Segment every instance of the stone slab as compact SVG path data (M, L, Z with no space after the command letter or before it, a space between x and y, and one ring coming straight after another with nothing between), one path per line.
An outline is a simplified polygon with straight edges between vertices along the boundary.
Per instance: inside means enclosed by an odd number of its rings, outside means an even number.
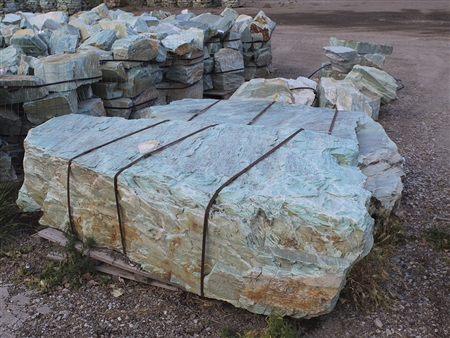
M68 92L62 92L50 94L44 98L37 100L24 103L23 108L26 113L27 119L34 125L39 125L54 117L59 116L76 113L78 110L77 94L76 89Z
M330 46L339 46L348 47L356 50L360 54L392 54L393 50L393 46L389 45L380 44L376 44L365 42L360 42L353 40L347 40L330 37Z
M12 104L26 102L40 99L48 95L48 88L45 86L40 86L45 83L39 77L28 75L9 75L0 77L0 104Z
M57 83L46 87L50 92L61 92L73 90L82 85L92 83L99 81L102 74L98 57L96 53L90 52L85 53L69 54L53 55L39 59L40 62L37 63L35 69L35 76L40 78L44 82L50 84ZM62 81L67 81L63 83L58 83Z
M256 313L287 315L294 317L312 317L331 311L338 299L347 272L357 260L368 253L372 244L372 220L366 210L370 194L361 187L365 178L356 167L339 165L329 149L346 148L339 138L304 130L292 140L221 192L212 211L207 234L205 274L205 296L226 301ZM212 127L131 167L118 177L119 191L128 257L141 265L144 270L178 284L193 293L200 293L200 271L202 226L205 209L212 195L221 184L294 132L292 128L224 124ZM42 224L60 228L67 221L65 175L68 159L97 144L151 124L156 121L97 118L68 115L51 121L32 130L26 140L25 179L18 202L24 209L38 207L44 209ZM117 170L139 155L137 144L151 140L165 144L209 125L196 122L171 121L127 138L78 159L72 164L71 197L76 230L83 237L93 237L97 244L121 250L112 181Z

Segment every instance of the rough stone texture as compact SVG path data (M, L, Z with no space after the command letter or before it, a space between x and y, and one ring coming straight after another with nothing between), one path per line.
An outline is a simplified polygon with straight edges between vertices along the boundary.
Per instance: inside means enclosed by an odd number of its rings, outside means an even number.
M10 40L13 35L20 29L19 26L14 25L10 25L1 29L1 34L4 39L5 45L8 46L10 45Z
M403 171L403 160L398 151L396 144L390 140L382 126L374 121L366 115L361 118L357 128L360 153L358 161L362 172L367 178L365 185L366 189L372 192L372 197L377 202L371 204L371 214L380 212L387 215L398 207L402 195L403 185L402 179L405 175Z
M242 70L244 69L244 63L242 54L238 51L233 49L225 48L221 48L218 52L214 54L214 71L217 73L222 73L231 71Z
M367 177L366 187L372 194L371 214L381 212L388 214L393 211L400 202L403 184L402 179L404 175L402 168L402 160L395 145L388 137L382 126L362 112L340 111L337 115L331 135L348 140L354 144L351 151L333 153L341 164L357 165ZM252 125L277 126L301 126L306 129L320 133L328 134L331 122L335 115L335 109L315 108L305 105L293 105L276 102L257 119ZM265 100L249 100L236 99L221 101L195 118L195 121L207 123L239 123L246 124L253 120L259 113L268 107L269 102ZM215 102L214 100L179 100L167 106L154 106L139 112L139 116L143 118L176 119L187 121L194 114L199 112ZM356 135L354 131L356 127Z
M123 62L111 61L112 62L107 62L102 64L101 66L102 76L102 80L106 82L125 82L128 80L128 76L125 68L123 64Z
M4 76L0 78L0 104L10 104L26 102L36 100L45 97L48 93L48 87L41 87L33 88L34 86L38 86L45 83L39 78L35 76L25 75L13 75L9 76Z
M379 69L383 69L385 60L385 56L380 54L363 54L360 60L359 64L363 66L374 67Z
M0 50L0 57L2 68L7 68L7 73L12 74L17 74L19 66L21 61L21 57L24 55L21 49L20 49L15 46L10 46L8 47Z
M378 115L381 101L380 96L372 96L372 99L366 96L350 81L344 80L340 81L325 77L320 79L318 92L319 94L319 102L321 107L330 108L336 107L338 110L361 111L365 113L373 119L378 119Z
M166 80L157 84L157 88L159 93L159 96L156 104L164 105L177 100L181 100L185 98L199 99L203 99L203 81L199 81L192 85L187 85L182 83L171 81Z
M59 116L76 113L78 110L77 94L76 89L68 92L63 92L51 94L42 99L24 103L23 107L25 112L27 113L27 119L36 126L43 123L54 117Z
M204 91L211 90L214 88L213 85L212 78L210 74L204 74L203 77L203 89Z
M273 32L276 26L276 23L266 16L264 12L260 11L254 18L250 26L250 31L253 37L259 38L264 41L268 41L270 39Z
M21 16L16 14L11 13L7 13L2 20L2 23L7 24L18 24L21 22L22 18Z
M146 90L141 94L135 98L133 98L132 113L145 108L153 105L158 97L159 97L159 93L157 89L153 87Z
M82 41L83 40L88 39L92 32L92 30L91 26L87 24L84 20L78 18L72 17L71 18L71 19L68 24L79 29L80 31Z
M286 82L281 79L253 79L248 82L246 82L238 88L234 94L230 98L230 100L237 99L257 99L259 100L264 99L270 101L274 101L281 102L289 104L296 103L292 93L289 89Z
M17 178L12 162L11 156L9 155L8 144L7 142L3 141L0 138L0 182L4 182L16 180Z
M204 68L203 74L208 74L212 72L214 69L214 58L208 58L203 60Z
M272 312L293 317L312 317L331 311L338 299L347 272L353 264L370 250L372 243L372 221L367 210L370 194L362 188L365 178L356 167L339 165L331 149L345 149L349 142L327 135L304 130L288 143L221 192L209 218L206 257L205 296L223 300L257 313L268 314ZM202 225L206 206L215 190L233 175L255 160L293 132L292 128L224 124L213 127L157 154L125 171L119 178L119 191L128 257L148 271L182 286L190 292L199 293ZM68 159L86 149L110 139L153 123L147 120L125 121L116 119L93 118L70 115L53 120L31 131L26 141L25 182L20 192L19 203L24 209L42 208L45 213L40 223L61 228L67 219L65 175ZM156 139L163 145L204 127L204 123L172 121L103 148L98 152L80 158L72 164L71 198L76 230L83 237L92 236L98 245L120 249L112 178L119 168L129 163L131 158L139 156L137 144Z
M125 23L115 20L113 21L100 21L99 23L103 30L113 30L116 34L119 40L120 39L127 37L127 28L125 24Z
M390 75L384 71L371 67L355 65L352 70L345 78L347 80L352 82L358 89L362 90L366 90L381 97L381 103L386 104L393 100L397 99L397 87L396 80Z
M123 91L123 95L130 98L135 97L142 93L145 90L150 88L162 80L162 72L158 65L150 65L143 67L134 67L127 71L127 81L119 83L119 89Z
M351 48L339 46L327 46L323 48L327 52L326 55L331 63L333 69L340 72L350 72L354 65L358 64L360 60L359 56L356 50Z
M393 46L389 45L380 44L376 44L364 42L360 42L352 40L347 40L339 39L332 37L330 39L330 46L340 46L347 47L351 48L355 50L360 54L392 54L393 50Z
M168 52L171 52L178 55L183 55L188 53L197 50L197 48L193 37L186 35L170 35L165 37L161 42Z
M22 123L21 118L11 109L5 107L1 107L0 110L0 135L7 136L21 135Z
M40 31L47 19L51 19L62 25L68 23L68 14L62 11L56 12L58 11L53 11L55 12L50 12L42 14L38 14L30 17L28 17L28 21L34 26L36 26Z
M123 91L118 89L118 83L116 82L100 82L92 84L92 89L94 94L100 98L103 99L109 100L119 98L123 95Z
M146 37L141 35L137 35L135 36L131 36L117 40L112 46L112 50L114 55L114 59L123 60L132 60L149 61L155 59L158 54L158 41Z
M99 48L106 51L110 51L114 43L117 39L117 37L114 31L112 30L103 30L99 32L90 36L82 45L83 46L89 45L92 46Z
M36 64L35 71L35 75L43 80L44 83L54 83L64 81L71 81L63 83L51 85L46 87L49 91L58 92L70 91L84 84L93 83L100 80L98 77L102 75L97 54L90 52L85 53L54 55L39 59L41 61Z
M94 116L107 116L106 112L104 108L103 102L101 98L90 98L92 99L85 100L78 103L78 109L77 114L87 115Z
M91 9L91 11L95 12L100 18L100 19L104 19L108 17L109 11L108 6L107 8L106 4L103 3Z
M220 16L211 14L209 13L203 13L191 19L191 21L198 22L210 25L216 29L219 36L223 36L228 33L231 29L233 25L233 21L225 17Z
M195 47L199 50L203 50L205 39L204 31L202 29L196 28L188 28L190 29L180 31L181 35L185 35L194 39L194 43Z
M241 38L241 34L236 32L230 31L224 38L223 43L223 47L225 48L229 48L237 50L242 51L243 49Z
M189 66L181 64L173 64L170 66L164 76L168 79L186 84L193 84L197 82L201 79L203 75L203 71L204 67L203 62L197 62L199 63Z
M213 73L211 74L213 82L214 88L218 90L228 91L230 92L235 90L241 86L245 81L244 74L244 70L240 71L232 71L224 73L218 73L220 74Z
M106 115L110 117L119 117L123 118L128 119L132 111L131 107L133 106L133 101L129 98L117 98L119 99L109 100L104 100L104 108L106 112Z
M43 31L44 30L47 29L53 31L54 31L61 27L62 25L56 21L50 18L47 18L42 26Z
M72 53L76 53L79 40L79 34L80 34L78 29L75 30L76 34L69 28L74 26L63 25L52 33L50 40L50 54L54 55L55 54L61 54Z

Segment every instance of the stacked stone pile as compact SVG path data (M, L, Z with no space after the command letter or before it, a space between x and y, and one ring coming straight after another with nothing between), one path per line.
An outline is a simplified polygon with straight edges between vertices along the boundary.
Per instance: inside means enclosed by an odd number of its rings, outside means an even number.
M63 11L68 13L73 14L81 10L91 8L90 1L86 0L0 0L0 12L7 13L13 13L19 11L40 12L59 11Z
M12 121L16 127L0 135L9 143L18 143L18 135L23 137L29 129L44 122L53 117L73 113L101 116L119 116L127 119L134 111L156 104L164 104L183 98L202 98L204 89L232 91L238 88L245 80L255 76L270 75L271 62L254 72L246 71L257 63L263 53L270 53L270 41L260 42L269 39L276 25L261 12L255 18L239 16L233 9L225 9L221 15L204 14L197 16L187 10L175 16L160 10L138 16L119 10L110 10L103 4L89 11L81 12L69 17L66 12L51 12L43 14L24 13L6 14L0 25L0 40L4 48L0 50L0 105L5 107L0 113L0 123L6 124ZM13 130L21 130L17 135Z
M322 69L319 74L319 95L321 107L334 107L339 110L362 111L373 118L377 119L381 104L386 104L397 98L397 80L383 70L386 54L391 54L393 50L393 46L347 40L343 40L335 38L330 38L330 46L323 47L330 62L330 65Z
M222 7L226 7L231 8L241 7L241 0L146 0L147 6L168 7L179 7L183 8L194 7L216 7L222 5ZM106 0L107 6L115 6L115 3L120 2L119 0Z

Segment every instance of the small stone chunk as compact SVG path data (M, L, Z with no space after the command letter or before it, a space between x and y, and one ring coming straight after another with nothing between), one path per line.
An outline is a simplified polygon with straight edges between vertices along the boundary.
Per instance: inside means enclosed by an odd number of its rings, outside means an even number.
M54 117L59 116L76 113L78 110L77 94L75 90L67 92L63 92L51 94L42 99L24 103L24 110L27 114L27 119L36 126L43 123Z

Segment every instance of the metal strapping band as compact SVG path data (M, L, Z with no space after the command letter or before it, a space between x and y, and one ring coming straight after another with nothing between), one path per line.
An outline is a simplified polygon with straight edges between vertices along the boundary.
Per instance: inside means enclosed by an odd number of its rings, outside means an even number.
M295 87L293 88L289 88L290 91L295 90L304 90L302 89L308 90L312 90L317 97L317 92L314 88L308 87Z
M74 79L67 80L50 83L48 83L37 85L33 85L13 86L5 86L2 88L7 89L16 90L20 89L29 88L39 88L44 87L61 84L76 82L81 81L94 80L102 78L101 74L100 76L86 78Z
M204 295L204 285L205 269L206 247L206 241L210 211L215 201L222 189L226 187L240 176L265 159L277 150L282 146L288 142L298 134L305 129L301 128L295 132L252 163L226 181L223 185L218 188L210 200L207 206L205 211L203 228L202 247L201 265L200 284L200 293L203 298Z
M196 82L188 85L184 87L174 88L169 88L159 87L155 85L155 88L158 90L180 90L189 88L197 84L201 81L203 80L201 79Z
M128 107L118 107L104 106L105 109L112 109L123 110L132 109L146 104L153 103L160 97L158 95L157 97L132 106Z
M336 118L337 120L338 110L336 106L335 111L335 112L331 123L329 128L328 135L331 135L335 124Z
M204 113L209 109L221 101L222 100L217 100L217 101L208 106L196 113L186 121L190 122L191 121L198 116Z
M277 101L274 101L272 102L259 113L248 123L247 124L247 125L251 125L263 114Z
M119 227L123 252L124 255L126 255L126 247L125 234L124 230L121 216L119 200L118 183L118 177L121 173L135 164L146 158L150 157L152 155L170 147L192 136L212 127L217 126L217 123L209 126L202 128L196 131L167 144L150 152L145 154L124 167L123 167L115 174L114 179L114 188L116 204Z
M74 232L76 232L74 226L71 208L70 189L70 174L72 161L80 157L98 149L135 134L154 127L163 123L170 121L171 120L165 120L160 122L127 134L95 147L87 150L69 159L67 170L67 203L69 222L71 227Z

